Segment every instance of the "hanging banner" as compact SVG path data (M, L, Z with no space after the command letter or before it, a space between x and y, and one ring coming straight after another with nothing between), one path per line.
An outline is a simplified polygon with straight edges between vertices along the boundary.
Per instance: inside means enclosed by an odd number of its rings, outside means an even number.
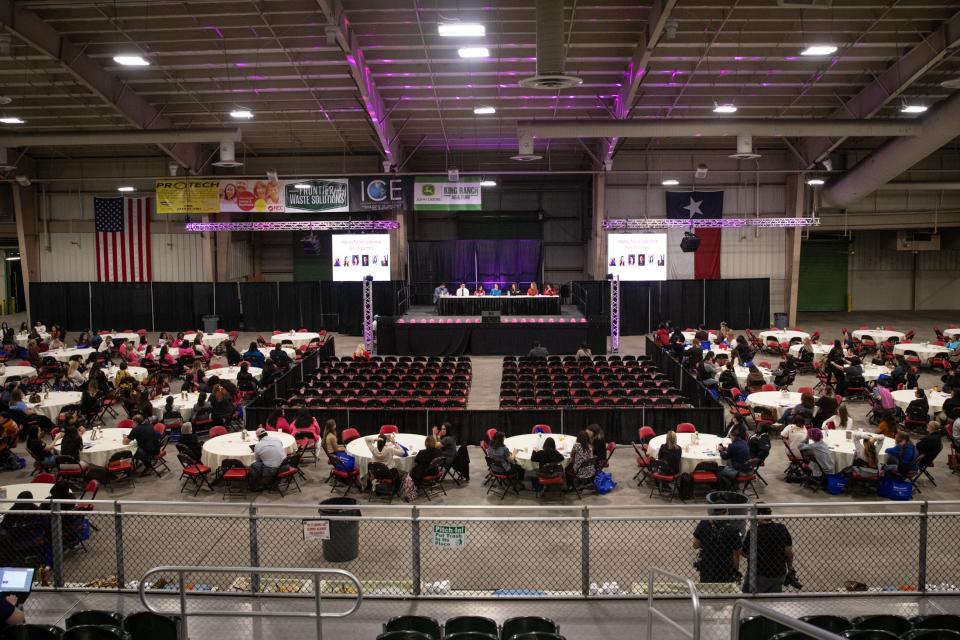
M284 200L287 212L350 212L350 191L347 178L334 178L332 179L318 179L291 181L283 181Z
M219 189L220 181L216 180L158 180L155 185L156 193L156 209L158 214L198 214L215 213L220 210L219 201Z
M219 211L227 213L244 212L285 212L284 204L280 181L265 178L256 180L240 179L225 179L219 181Z
M414 181L410 178L370 176L372 177L349 178L350 194L350 210L354 212L381 211L400 209L408 210Z
M457 182L451 182L442 177L418 177L415 182L414 193L414 210L419 211L481 211L481 178L465 178Z

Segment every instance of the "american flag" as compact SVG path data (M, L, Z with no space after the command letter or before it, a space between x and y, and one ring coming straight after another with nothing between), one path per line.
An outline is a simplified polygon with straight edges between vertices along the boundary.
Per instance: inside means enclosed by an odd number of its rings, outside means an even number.
M150 223L151 209L150 197L117 197L113 198L95 198L94 202L98 280L102 282L147 282L152 280Z

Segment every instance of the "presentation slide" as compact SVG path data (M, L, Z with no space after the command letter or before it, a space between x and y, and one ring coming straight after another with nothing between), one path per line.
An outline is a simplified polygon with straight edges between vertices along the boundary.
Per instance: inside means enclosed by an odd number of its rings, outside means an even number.
M332 269L334 281L361 281L367 276L373 276L373 281L390 281L390 234L332 234Z
M0 569L0 592L6 593L15 592L30 592L32 585L33 569L9 568Z
M638 233L634 234L608 234L608 253L607 262L608 272L619 276L621 281L661 281L667 279L667 233Z

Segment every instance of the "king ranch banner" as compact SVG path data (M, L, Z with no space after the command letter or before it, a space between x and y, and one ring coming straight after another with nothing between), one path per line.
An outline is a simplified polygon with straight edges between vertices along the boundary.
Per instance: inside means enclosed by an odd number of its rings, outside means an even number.
M414 189L414 207L416 211L479 211L482 207L480 178L465 178L457 182L451 182L443 177L417 177Z

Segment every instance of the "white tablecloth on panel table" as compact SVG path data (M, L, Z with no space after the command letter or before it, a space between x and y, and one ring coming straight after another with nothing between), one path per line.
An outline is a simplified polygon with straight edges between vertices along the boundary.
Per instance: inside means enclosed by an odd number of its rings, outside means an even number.
M810 337L810 334L802 331L786 330L778 330L774 329L760 332L759 335L760 340L765 343L770 338L774 338L781 343L790 343L793 339L798 339L802 340Z
M52 357L60 362L68 362L72 357L80 356L84 361L88 358L90 354L95 352L95 350L91 348L85 348L81 349L75 348L65 348L67 349L51 350L40 354L41 358Z
M0 374L0 384L4 384L9 378L14 377L26 378L35 377L37 374L36 368L29 366L5 366Z
M926 394L931 414L938 412L942 409L945 400L949 398L950 394L939 391L926 390ZM908 406L916 397L916 390L898 390L891 393L898 407L905 410Z
M401 471L409 473L413 468L415 455L425 447L426 436L412 433L395 433L397 443L401 444L408 449L408 455L403 457L393 457L394 467ZM372 462L372 455L366 441L375 441L378 437L374 435L355 439L346 445L346 452L354 457L359 468L361 477L366 477L368 465Z
M15 484L5 485L1 487L5 492L4 500L15 500L19 494L26 491L30 493L32 498L38 503L45 501L49 498L53 483L28 483L26 484ZM15 504L11 502L2 502L0 505L0 514L7 513Z
M137 448L137 443L123 444L123 437L129 433L130 429L126 428L103 428L97 440L92 440L93 430L87 430L83 435L84 448L81 453L80 460L93 466L105 467L113 455L119 451L126 450L135 452ZM58 440L57 441L57 453L60 449Z
M908 351L914 351L921 360L928 360L939 353L947 353L950 351L943 345L938 345L927 343L898 343L893 347L894 354L903 355Z
M875 342L882 342L887 340L892 337L903 340L905 336L905 333L893 330L881 329L859 329L852 332L852 337L861 341L865 335L873 338Z
M180 393L171 394L174 398L174 406L181 414L186 421L191 420L193 413L193 409L198 400L199 392L186 393L186 398ZM154 414L158 419L162 417L166 402L166 396L162 396L152 401Z
M752 406L757 406L769 409L774 413L775 417L779 419L785 411L799 404L801 399L801 394L796 392L767 391L769 392L758 392L750 394L747 398L747 402Z
M821 362L825 360L826 357L832 349L832 345L820 344L814 344L813 347L815 361ZM789 348L789 353L799 359L801 344L794 344Z
M677 433L677 444L683 448L681 460L681 473L691 473L700 462L711 461L716 462L720 467L724 464L718 451L718 445L723 444L729 444L729 439L709 434ZM661 435L652 439L648 446L648 455L656 459L659 451L666 441L666 435ZM697 436L698 442L694 443L694 436Z
M572 448L576 441L576 437L559 434L544 434L526 434L509 437L504 440L505 447L510 451L516 451L516 463L529 471L535 471L539 469L539 463L535 463L530 459L533 452L543 448L543 441L550 437L554 439L558 451L564 455L564 466L569 465Z
M225 333L209 333L211 334L204 333L202 343L209 348L214 348L223 342L229 340L229 334ZM194 333L184 334L184 340L191 344L194 342L197 334Z
M79 404L81 399L81 392L77 391L55 391L45 394L41 394L41 402L36 404L25 402L28 407L34 408L37 412L42 414L55 421L62 408L68 405Z
M270 341L274 344L281 344L285 341L290 341L296 349L320 337L319 333L311 332L294 332L275 333L270 337Z
M256 460L251 448L257 441L255 431L248 431L246 440L242 440L242 432L231 433L213 438L204 443L202 450L201 461L212 469L217 469L226 459L233 459L241 461L245 466L249 466ZM293 453L297 448L296 441L292 435L281 432L271 432L268 437L279 438L287 454Z

